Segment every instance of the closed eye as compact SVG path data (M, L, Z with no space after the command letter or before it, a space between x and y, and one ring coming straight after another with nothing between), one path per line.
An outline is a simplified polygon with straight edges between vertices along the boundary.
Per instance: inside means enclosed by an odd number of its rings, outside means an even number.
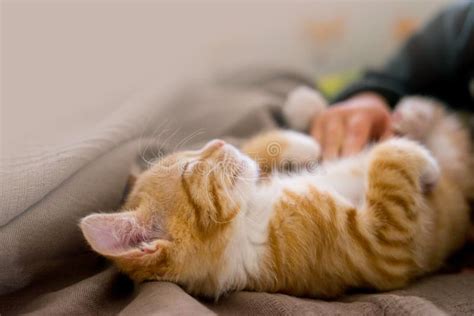
M188 160L184 165L183 168L181 175L182 179L183 178L185 173L188 171L190 163Z
M197 165L196 164L200 162L200 159L195 158L195 159L190 160L185 163L183 168L182 175L183 175L187 172L192 172L193 168Z

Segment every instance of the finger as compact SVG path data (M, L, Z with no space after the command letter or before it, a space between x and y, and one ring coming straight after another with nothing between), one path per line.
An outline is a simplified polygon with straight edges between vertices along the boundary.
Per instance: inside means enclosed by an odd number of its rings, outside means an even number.
M347 156L355 154L361 151L367 144L369 140L372 125L371 127L370 121L364 116L359 115L355 115L350 118L347 124L347 128L346 135L344 143L342 150L342 156Z
M321 144L324 125L324 120L322 119L324 115L318 115L313 121L311 132L310 132L313 137Z
M337 158L339 156L343 138L344 136L344 128L343 121L338 117L334 117L334 118L327 120L323 131L322 140L321 144L323 148L323 160L329 160Z
M394 132L391 128L387 128L389 129L386 129L382 135L381 134L380 140L383 141L388 139L394 136Z
M388 118L384 128L380 136L380 140L383 141L390 138L394 136L395 132L394 126L393 123L390 118Z
M316 157L313 157L318 160L322 159L322 144L321 146L322 140L322 135L323 125L324 121L320 118L324 115L318 115L318 116L314 118L312 124L310 132L310 134L316 141L320 146L320 151L319 149Z

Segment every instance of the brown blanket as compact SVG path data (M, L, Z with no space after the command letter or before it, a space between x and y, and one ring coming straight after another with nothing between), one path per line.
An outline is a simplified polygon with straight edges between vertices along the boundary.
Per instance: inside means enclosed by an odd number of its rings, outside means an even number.
M352 294L335 301L322 301L276 294L241 292L224 297L218 303L199 300L188 295L175 284L160 282L150 282L136 286L88 249L77 226L78 220L91 212L115 210L119 205L125 188L130 166L137 157L147 161L165 152L192 146L214 137L230 137L237 141L258 131L284 124L281 109L286 93L297 85L310 83L300 76L281 72L254 72L252 76L240 75L211 84L185 88L176 99L162 100L150 92L135 96L101 125L59 148L2 161L0 184L0 315L27 313L43 315L118 314L130 315L153 314L268 314L273 315L304 314L378 314L401 315L474 314L474 274L445 274L424 278L406 289L380 294Z

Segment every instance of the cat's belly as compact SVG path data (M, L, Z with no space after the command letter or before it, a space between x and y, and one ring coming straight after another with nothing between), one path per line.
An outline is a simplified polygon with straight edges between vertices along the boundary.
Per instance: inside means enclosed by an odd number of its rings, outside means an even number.
M359 176L342 174L333 174L325 176L318 176L314 177L314 183L318 188L323 189L330 191L339 195L350 204L356 208L362 205L364 196L364 181L363 176Z
M287 179L282 181L279 187L280 192L286 189L293 192L305 195L311 186L315 187L319 192L327 192L337 199L352 207L358 208L363 204L364 198L364 178L363 174L349 174L342 172L330 172L332 173L322 172L318 174L304 175ZM279 196L279 193L274 192L273 196Z
M281 191L285 189L298 193L305 194L308 190L310 186L314 186L318 191L324 191L329 193L343 202L353 207L358 208L364 203L365 184L366 162L367 155L364 153L346 159L342 159L332 162L323 164L312 172L280 178L275 178L273 187L274 191L270 190L272 196L279 196Z
M313 174L312 181L317 187L335 192L356 208L362 205L364 199L365 185L365 171L366 167L365 158L365 154L360 154L362 155L340 160L323 165Z

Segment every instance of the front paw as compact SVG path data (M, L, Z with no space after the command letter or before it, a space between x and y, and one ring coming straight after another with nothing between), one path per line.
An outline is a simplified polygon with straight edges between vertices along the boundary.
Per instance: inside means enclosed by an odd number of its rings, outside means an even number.
M300 167L306 170L312 170L319 161L321 156L321 148L318 142L308 135L292 131L284 131L283 135L286 140L287 147L281 152L281 162L283 166L287 165L295 167Z
M441 173L439 165L435 158L425 150L427 155L425 157L425 165L423 169L420 177L420 181L422 192L426 194L432 192L438 182Z
M441 106L434 100L422 97L405 97L397 104L393 114L393 122L394 130L400 135L408 137L412 139L421 141L425 139L432 129L432 127L435 123L435 121L443 110Z
M323 96L317 91L305 86L300 86L289 93L283 108L283 114L290 128L295 130L304 131L308 130L312 119L327 108L327 103Z
M416 142L405 138L394 138L379 145L378 156L387 161L394 159L400 163L400 165L409 170L413 170L415 175L418 179L421 190L424 193L428 193L432 191L436 185L440 177L440 168L438 163L428 150L423 146Z

